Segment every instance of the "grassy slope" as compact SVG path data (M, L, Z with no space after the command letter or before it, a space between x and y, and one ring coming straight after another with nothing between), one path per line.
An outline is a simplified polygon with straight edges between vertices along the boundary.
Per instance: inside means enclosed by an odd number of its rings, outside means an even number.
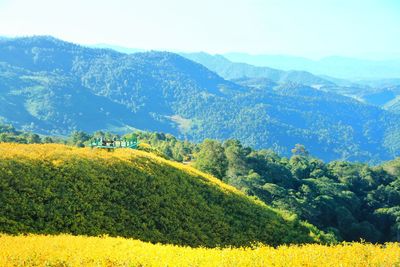
M132 237L147 241L196 246L239 245L247 245L255 241L274 245L286 243L312 242L322 238L314 228L292 219L244 195L233 188L212 177L185 165L165 160L147 152L130 150L118 150L113 152L76 148L59 145L38 145L0 144L0 219L0 232L16 233L27 232L53 234L63 232L77 234L98 235L104 233L115 236Z

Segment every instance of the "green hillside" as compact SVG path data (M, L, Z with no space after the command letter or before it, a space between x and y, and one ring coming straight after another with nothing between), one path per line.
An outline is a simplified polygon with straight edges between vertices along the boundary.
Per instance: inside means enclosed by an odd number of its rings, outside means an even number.
M107 234L114 236L132 237L147 241L196 246L241 245L259 242L275 245L286 243L313 242L321 240L319 232L314 228L300 222L247 197L242 193L214 178L188 166L165 160L147 152L128 150L119 150L112 152L70 147L62 145L36 145L8 144L2 143L0 147L0 201L2 208L0 212L0 232L15 233L44 233L49 234L66 233L94 235Z

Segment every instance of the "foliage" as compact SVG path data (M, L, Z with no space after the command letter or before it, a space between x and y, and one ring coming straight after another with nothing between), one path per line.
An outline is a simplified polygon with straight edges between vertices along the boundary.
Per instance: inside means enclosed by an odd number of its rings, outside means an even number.
M109 50L83 47L49 37L33 37L0 40L0 121L14 124L19 129L41 134L68 136L75 131L84 131L90 133L100 130L124 134L135 129L170 133L182 139L199 142L207 138L222 140L233 138L257 149L270 148L281 155L290 156L290 149L297 143L305 145L311 154L327 161L333 160L366 161L373 163L391 159L400 154L400 116L341 95L325 92L305 85L332 84L325 79L302 72L285 72L262 70L260 75L267 73L276 78L274 83L265 78L258 79L258 68L240 65L235 76L242 78L234 81L225 80L215 73L196 63L173 53L159 52L136 53L128 55ZM257 70L244 72L248 68ZM181 157L180 153L171 157Z
M297 144L293 150L293 156L289 158L283 158L270 150L255 150L242 145L238 140L228 140L223 143L213 140L206 140L201 144L194 144L187 141L181 141L169 134L157 133L135 132L141 143L139 150L146 151L164 158L182 162L196 167L203 171L210 173L247 194L258 198L269 205L296 214L300 219L305 220L334 235L339 239L350 241L362 239L373 242L382 242L399 240L400 226L400 184L400 165L397 160L383 164L384 168L346 162L332 162L328 164L310 156L305 146ZM82 145L88 138L99 137L112 138L116 135L106 132L96 132L93 136L86 133L74 134L68 139L68 143ZM15 131L10 125L2 128L11 127L9 132ZM20 136L27 133L20 132Z
M45 136L42 137L37 134L29 132L21 131L16 130L12 125L6 125L0 124L0 143L2 142L13 143L32 144L43 143L49 143L58 142L62 143L62 139L60 138L55 137Z
M262 245L256 245L252 247L228 248L195 248L146 243L138 240L104 236L98 237L93 237L62 235L52 236L36 235L18 236L0 235L0 262L5 266L205 266L209 267L232 266L254 267L261 266L308 266L312 267L327 266L398 266L400 262L400 247L398 243L388 243L383 246L366 243L345 243L333 246L327 246L312 244L297 246L282 246L275 248Z
M195 163L195 167L196 167L202 171L208 172L216 177L221 179L224 177L227 170L228 164L227 158L224 152L224 149L220 143L214 140L206 139L201 145L200 150L197 155L197 159Z
M297 144L293 150L293 156L289 158L282 158L272 151L268 150L255 150L243 146L238 140L228 140L223 143L213 140L205 140L198 148L193 166L213 174L249 195L257 197L266 203L280 209L287 210L298 215L300 219L305 220L322 229L335 235L340 239L348 241L357 241L361 239L373 242L383 242L399 240L400 226L400 165L399 160L386 163L383 168L379 166L373 167L361 163L337 162L325 163L309 155L304 145Z
M86 148L77 148L54 144L23 145L19 144L0 144L0 204L0 232L15 233L41 233L45 234L66 233L93 235L108 234L114 236L133 237L145 241L208 247L232 245L239 246L259 242L274 245L285 243L321 242L334 241L331 237L322 233L315 228L270 208L258 201L253 200L234 188L189 166L163 159L152 154L137 150L119 149L113 152Z
M142 143L149 144L151 148L146 149L142 147L139 149L144 149L149 152L155 153L176 161L183 162L181 161L187 162L193 159L193 154L198 151L198 147L196 144L186 141L181 141L172 135L159 132L154 132L152 133L139 131L134 133L136 134L138 139Z
M82 131L75 131L73 132L72 132L69 138L69 143L72 145L79 147L84 147L85 145L83 144L91 139L91 136L88 134Z

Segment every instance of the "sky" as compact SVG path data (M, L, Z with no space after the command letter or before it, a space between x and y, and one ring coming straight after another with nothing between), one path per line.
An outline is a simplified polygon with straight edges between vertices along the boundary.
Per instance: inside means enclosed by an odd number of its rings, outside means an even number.
M82 44L93 44L104 43L132 48L177 51L203 51L211 53L241 52L253 54L281 54L317 58L334 55L351 57L385 59L400 58L400 0L197 0L77 0L0 0L0 36L50 35L64 40Z

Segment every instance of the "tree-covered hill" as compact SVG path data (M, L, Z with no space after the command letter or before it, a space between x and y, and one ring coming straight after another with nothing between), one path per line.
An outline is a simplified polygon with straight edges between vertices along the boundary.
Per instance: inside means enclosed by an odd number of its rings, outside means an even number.
M178 137L198 142L206 138L221 139L235 138L255 148L271 148L283 155L290 155L290 149L297 143L305 144L311 153L325 160L344 159L344 160L377 162L395 157L400 151L400 116L347 97L314 89L298 82L307 84L332 83L310 74L305 75L311 79L290 79L244 78L231 81L226 80L199 64L173 53L157 52L136 53L128 55L110 50L88 48L49 37L29 37L0 40L0 122L13 124L15 128L43 134L66 135L75 130L90 132L101 130L125 133L134 129L171 133ZM295 77L304 77L298 72Z
M324 88L324 90L352 97L362 102L367 104L376 106L388 111L399 114L400 110L399 106L400 92L400 81L397 79L389 79L391 80L371 81L367 81L361 84L350 84L343 86L336 86L328 87Z
M399 79L373 79L374 74L370 72L370 77L364 76L364 80L347 80L326 76L329 71L322 75L315 75L307 71L300 71L303 69L297 64L293 64L292 68L285 67L286 71L268 67L268 58L272 59L270 66L274 66L274 62L279 64L277 60L285 61L285 57L265 57L264 66L255 64L255 66L248 64L246 60L241 61L233 55L233 58L237 60L232 61L222 55L213 55L202 52L197 53L180 53L185 57L201 64L228 80L252 80L251 85L259 87L265 82L278 84L293 83L297 83L351 97L368 104L378 106L385 109L399 114L399 109L397 103L400 96L400 85ZM349 64L353 65L350 69L346 69L346 63L336 65L325 67L331 71L339 70L355 74L358 70L357 64L362 65L361 61L357 62L357 60L351 63L351 58ZM394 62L383 61L381 62L376 62L377 66L372 67L373 62L370 62L372 70L384 73L382 69L389 66ZM303 70L308 69L305 63ZM319 68L316 66L314 70ZM317 73L321 73L320 69ZM259 81L264 80L264 82Z
M273 245L288 243L327 241L327 236L311 226L300 222L244 195L232 187L225 184L214 178L188 166L168 161L146 152L127 149L110 152L85 148L75 148L55 144L40 145L4 144L0 145L0 204L0 232L15 233L67 233L93 235L108 234L114 236L132 237L147 241L196 246L248 245L253 242L261 242Z

